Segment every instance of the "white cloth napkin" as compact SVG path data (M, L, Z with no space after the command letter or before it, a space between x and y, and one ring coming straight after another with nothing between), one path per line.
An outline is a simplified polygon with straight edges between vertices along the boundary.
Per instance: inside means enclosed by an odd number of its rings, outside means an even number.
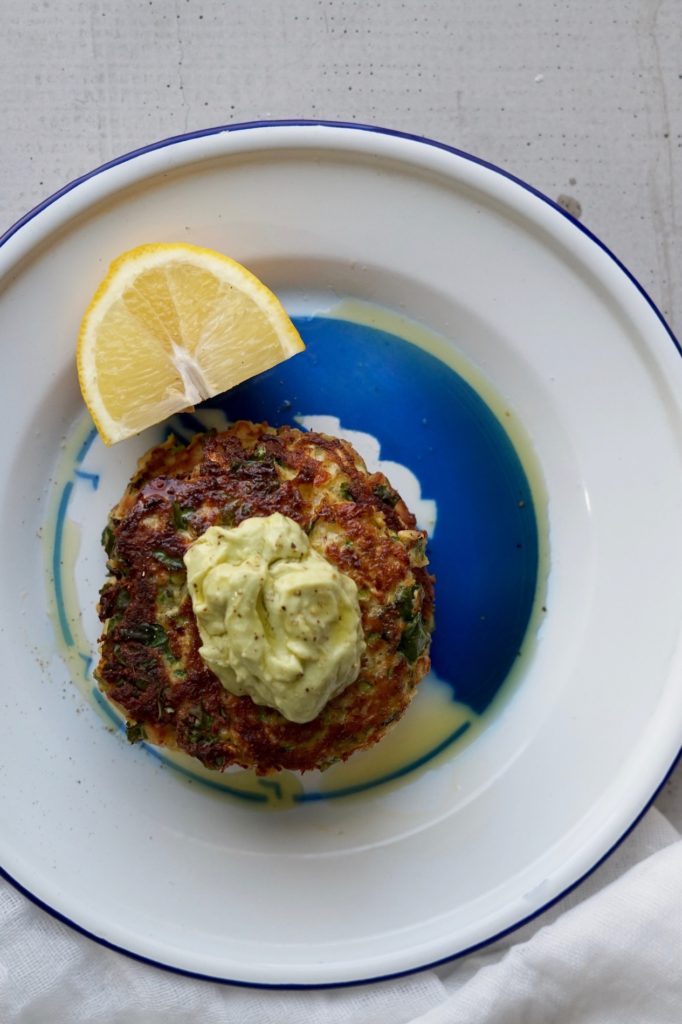
M201 982L149 967L97 945L38 909L6 883L0 884L0 1023L5 1024L207 1024L515 1024L673 1024L682 1021L682 838L658 811L652 808L633 833L583 885L540 918L491 947L439 969L380 984L328 991L262 991Z

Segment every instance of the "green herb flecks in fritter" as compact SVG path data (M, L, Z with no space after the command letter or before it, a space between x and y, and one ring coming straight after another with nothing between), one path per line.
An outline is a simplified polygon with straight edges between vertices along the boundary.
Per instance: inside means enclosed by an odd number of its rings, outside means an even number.
M433 621L433 590L425 552L426 537L395 490L381 473L370 474L350 443L326 435L241 421L222 433L197 434L186 447L170 439L145 455L121 500L112 511L103 536L110 574L102 590L99 610L104 629L96 675L103 693L127 716L129 738L181 749L214 770L237 765L265 774L281 769L300 770L323 769L378 741L403 714L430 665L429 647ZM293 724L273 709L227 692L199 655L200 642L182 558L189 545L212 525L234 526L252 516L268 516L275 512L288 516L307 533L311 546L357 584L366 647L357 679L329 702L312 722Z

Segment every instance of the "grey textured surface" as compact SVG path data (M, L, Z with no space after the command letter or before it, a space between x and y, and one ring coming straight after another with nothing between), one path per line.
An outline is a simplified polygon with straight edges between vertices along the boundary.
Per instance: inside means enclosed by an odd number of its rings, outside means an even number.
M617 4L539 0L377 0L373 3L335 0L214 0L0 0L0 231L65 182L125 151L176 133L244 120L299 117L363 121L434 137L497 163L561 202L615 251L654 299L678 334L682 333L681 229L682 149L682 71L679 0L622 0ZM659 798L658 805L682 829L682 782L680 768Z

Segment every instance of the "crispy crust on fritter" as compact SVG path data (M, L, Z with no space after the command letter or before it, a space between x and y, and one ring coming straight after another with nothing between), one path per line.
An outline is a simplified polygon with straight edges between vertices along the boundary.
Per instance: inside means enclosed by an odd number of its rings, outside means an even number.
M370 474L350 443L326 435L240 421L224 432L197 434L186 448L172 439L146 453L119 504L113 509L103 535L110 575L101 592L99 611L104 627L96 676L104 694L126 714L129 737L181 749L215 770L237 764L263 774L282 769L301 770L322 769L377 741L404 712L429 666L429 644L433 621L433 582L425 567L425 533L416 529L414 517L381 473ZM357 583L366 647L358 679L327 704L318 717L305 725L290 722L277 711L229 693L199 657L200 640L187 587L183 555L189 544L212 525L233 526L252 516L267 516L277 511L291 518L307 532L312 546Z

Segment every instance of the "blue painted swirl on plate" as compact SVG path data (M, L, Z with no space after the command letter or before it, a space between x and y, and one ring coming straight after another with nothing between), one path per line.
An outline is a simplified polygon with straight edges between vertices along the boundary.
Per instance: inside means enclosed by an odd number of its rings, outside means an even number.
M204 404L196 413L174 418L174 424L185 437L205 428L205 419L218 410L230 421L245 419L298 426L306 420L333 416L344 430L363 433L378 442L382 461L394 462L412 472L427 504L437 509L436 525L429 540L430 570L436 575L436 629L432 646L433 669L438 679L451 687L453 699L480 715L487 709L500 690L521 650L536 596L539 566L539 535L531 488L521 459L497 415L470 384L447 363L402 337L360 322L328 317L294 318L306 346L305 352ZM98 489L100 466L83 467L95 436L91 431L76 454L58 506L52 558L57 616L64 643L73 645L62 585L62 540L73 484ZM469 730L474 714L432 745L426 737L422 753L362 782L289 793L291 803L348 796L409 774L439 755ZM250 801L278 804L287 794L271 780L259 780L261 792L243 788L228 773L212 786ZM87 675L93 662L89 652L79 652ZM202 776L181 768L188 777L205 782ZM172 764L163 752L150 748L159 759ZM110 710L103 697L95 691L97 701Z

